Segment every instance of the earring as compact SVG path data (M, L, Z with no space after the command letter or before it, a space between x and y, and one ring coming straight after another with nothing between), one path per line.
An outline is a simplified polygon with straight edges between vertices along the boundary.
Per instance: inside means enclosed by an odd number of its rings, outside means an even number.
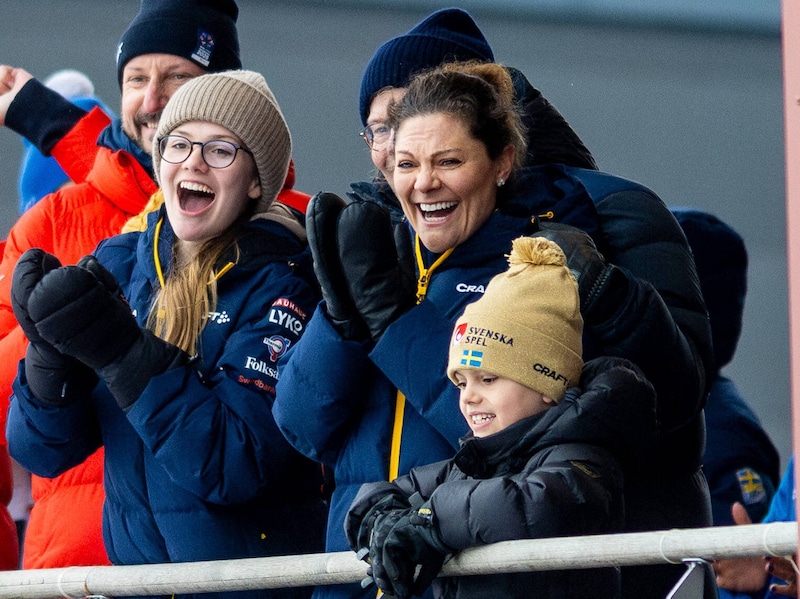
M500 178L497 183L497 187L503 187L506 181L502 178Z

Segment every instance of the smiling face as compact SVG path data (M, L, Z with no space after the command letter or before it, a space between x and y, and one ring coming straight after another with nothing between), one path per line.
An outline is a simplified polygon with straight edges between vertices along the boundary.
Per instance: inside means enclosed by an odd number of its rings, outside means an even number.
M202 243L219 235L239 219L251 203L261 196L261 188L254 160L247 152L238 151L232 164L225 168L210 168L203 159L200 146L194 145L188 158L182 163L172 164L162 159L160 163L160 180L164 195L167 213L175 234L182 242L182 250L195 251ZM201 121L192 121L178 126L169 134L182 136L192 142L206 142L212 140L224 140L239 146L244 145L240 139L223 126Z
M370 109L367 120L367 125L374 125L387 122L389 106L399 101L405 94L405 88L389 88L377 93L370 104ZM393 137L389 142L369 149L372 162L385 178L388 184L392 185L394 166Z
M497 185L500 179L508 179L513 164L514 149L509 145L495 161L490 158L484 144L470 135L463 121L443 113L413 116L401 123L395 134L395 161L393 179L393 188L401 203L403 210L424 246L433 252L440 253L465 241L484 224L495 209Z
M460 392L460 409L475 437L484 437L500 431L521 420L544 411L556 403L552 399L511 379L480 370L466 369L454 373Z
M145 152L150 153L159 118L167 102L179 87L193 78L205 73L202 67L184 58L167 54L146 54L132 58L124 67L122 77L122 92L121 113L122 127L125 133Z

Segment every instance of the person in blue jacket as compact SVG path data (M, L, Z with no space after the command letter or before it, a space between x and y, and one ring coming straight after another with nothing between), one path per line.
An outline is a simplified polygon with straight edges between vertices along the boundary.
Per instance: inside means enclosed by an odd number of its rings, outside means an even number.
M648 453L649 461L626 486L626 502L635 506L625 527L634 530L710 525L707 487L700 468L702 452L702 402L705 393L704 364L711 361L708 323L687 244L673 216L658 198L642 186L589 170L555 164L519 168L528 157L510 70L492 63L468 65L452 64L413 78L390 112L392 188L404 210L390 219L390 205L369 201L344 202L329 193L313 198L307 218L309 238L325 300L314 313L303 341L292 349L283 362L275 409L276 420L295 448L333 468L336 482L329 519L327 550L347 550L342 526L345 513L361 484L405 474L411 467L453 457L465 428L451 384L444 375L451 328L464 306L481 295L490 278L502 270L511 240L521 235L545 234L557 237L578 277L586 328L585 359L612 354L635 361L657 389L664 444ZM651 567L646 588L663 597L684 571L679 564L654 586ZM356 586L320 588L316 596L360 596ZM622 266L603 261L585 230L598 235L604 251ZM545 232L538 224L547 218L575 226ZM475 112L454 112L449 96L461 97ZM427 147L400 148L400 141L416 142L429 139ZM468 155L448 156L457 143L471 151ZM574 174L585 171L595 178L585 183ZM631 217L624 214L631 206L638 207Z
M55 258L35 249L25 253L15 269L12 290L15 313L31 342L15 383L7 434L12 455L35 474L52 477L79 463L102 444L105 449L104 541L113 564L181 562L316 552L323 549L326 508L319 495L319 468L288 445L272 418L278 358L299 339L319 297L300 217L274 202L290 164L291 138L280 108L261 74L248 71L231 71L199 77L179 88L163 112L152 151L166 205L149 216L147 231L113 236L77 265L61 267ZM311 589L279 589L230 594L237 597L306 597Z

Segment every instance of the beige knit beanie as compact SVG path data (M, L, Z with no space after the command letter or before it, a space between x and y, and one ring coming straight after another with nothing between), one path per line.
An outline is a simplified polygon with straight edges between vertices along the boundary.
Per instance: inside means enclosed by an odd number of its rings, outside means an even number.
M467 369L482 370L514 380L557 401L562 399L567 388L578 384L583 366L582 353L582 320L576 281L566 266L566 259L560 247L552 241L539 237L521 237L513 241L508 270L494 277L487 286L483 297L468 306L456 323L449 351L448 377L456 384L455 371Z
M291 140L288 128L278 104L262 75L253 71L233 70L199 76L186 83L172 96L162 112L152 151L154 171L158 179L161 159L158 149L159 139L168 134L183 123L196 120L215 123L229 130L241 139L245 147L253 153L261 184L261 196L254 213L266 212L282 188L288 171L291 153Z

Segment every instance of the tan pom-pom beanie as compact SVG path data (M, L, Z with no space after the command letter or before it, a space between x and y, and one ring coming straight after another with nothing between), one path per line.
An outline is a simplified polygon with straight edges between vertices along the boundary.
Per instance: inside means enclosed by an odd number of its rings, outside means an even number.
M456 384L455 371L467 369L482 370L514 380L557 401L562 399L567 388L578 384L583 366L582 353L582 336L583 324L576 281L566 266L566 259L560 247L552 241L538 237L521 237L514 240L509 258L509 270L493 277L480 299L467 306L455 326L449 352L448 377Z
M225 127L241 139L245 147L252 152L260 179L261 195L254 212L262 213L267 211L282 188L288 171L291 154L291 137L280 107L262 75L253 71L235 70L199 76L181 86L169 100L162 113L152 151L154 171L158 179L161 159L158 149L159 139L188 121L206 121Z

